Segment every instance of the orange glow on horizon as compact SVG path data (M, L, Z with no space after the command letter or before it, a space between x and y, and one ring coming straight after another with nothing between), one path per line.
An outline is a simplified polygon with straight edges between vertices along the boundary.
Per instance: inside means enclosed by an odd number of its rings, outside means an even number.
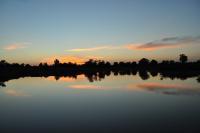
M67 63L69 62L79 64L83 64L90 59L98 60L103 58L104 57L96 56L83 56L85 57L81 56L73 56L68 55L64 56L54 56L47 58L43 59L42 62L47 62L49 64L53 64L55 59L57 59L62 63Z

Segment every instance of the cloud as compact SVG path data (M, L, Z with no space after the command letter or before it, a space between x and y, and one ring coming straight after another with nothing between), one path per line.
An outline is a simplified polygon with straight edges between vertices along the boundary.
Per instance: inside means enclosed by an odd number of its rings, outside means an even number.
M130 44L125 46L127 49L132 50L144 50L149 51L161 49L166 48L172 48L176 47L183 46L190 44L200 43L200 36L196 36L198 37L173 37L163 38L163 39L150 42L142 44Z
M31 44L29 43L12 43L14 44L9 44L3 47L5 48L2 49L9 51L20 49L26 48L28 44Z
M119 49L122 47L118 46L102 46L98 47L86 48L85 48L71 49L66 51L75 52L84 52L93 51L104 50L108 50Z
M182 46L185 46L189 44L195 44L200 43L200 36L195 37L190 36L186 37L167 37L162 39L149 42L145 43L137 43L125 44L118 46L110 46L112 45L105 46L101 46L88 48L84 48L70 49L66 51L73 52L86 52L102 50L116 50L120 49L133 50L141 50L150 51L162 49L167 48L174 48Z

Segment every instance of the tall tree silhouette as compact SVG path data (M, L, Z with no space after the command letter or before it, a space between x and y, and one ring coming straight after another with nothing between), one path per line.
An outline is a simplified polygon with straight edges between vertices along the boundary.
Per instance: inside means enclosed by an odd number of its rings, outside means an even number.
M186 63L188 59L188 57L184 54L180 54L180 58L179 59L181 63Z
M60 64L60 61L57 59L54 60L54 65L57 66Z

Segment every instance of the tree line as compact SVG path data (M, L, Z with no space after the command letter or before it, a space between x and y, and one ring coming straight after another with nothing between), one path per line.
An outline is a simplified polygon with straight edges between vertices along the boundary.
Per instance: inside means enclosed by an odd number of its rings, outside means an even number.
M101 60L95 60L91 59L87 61L83 64L81 65L77 65L79 64L69 62L67 63L59 63L61 62L57 59L55 59L53 64L51 65L46 64L48 63L39 63L39 65L33 65L27 64L21 63L23 64L13 63L11 64L2 59L0 62L0 67L1 69L20 68L28 69L33 68L37 68L42 70L49 69L91 69L101 69L120 68L124 68L124 69L128 68L147 69L177 69L185 69L183 68L191 69L191 68L195 69L199 69L200 60L198 60L195 62L188 62L188 58L185 54L181 54L179 58L180 63L173 60L164 60L158 63L155 59L151 60L144 58L143 58L137 62L133 61L134 62L117 62L111 63L107 61Z
M83 74L87 77L90 82L103 79L105 76L109 76L112 72L115 75L135 75L138 73L141 78L145 80L149 78L149 74L154 77L160 74L161 78L168 78L175 79L173 78L186 79L192 77L198 77L198 83L200 80L200 60L193 62L188 62L188 57L184 54L179 55L179 62L172 60L164 60L160 62L154 60L150 60L143 58L137 62L133 61L134 62L117 62L111 63L106 61L100 60L95 60L91 59L80 65L75 63L67 62L69 63L61 63L57 58L51 66L46 63L41 63L38 65L23 64L13 63L11 64L2 59L0 62L0 82L4 82L8 80L17 78L30 76L33 77L42 77L55 76L56 80L63 76L75 78L77 77L77 75Z

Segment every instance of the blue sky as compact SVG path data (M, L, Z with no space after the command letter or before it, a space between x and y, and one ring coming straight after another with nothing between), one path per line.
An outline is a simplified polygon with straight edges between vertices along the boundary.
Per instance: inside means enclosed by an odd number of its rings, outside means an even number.
M180 53L184 53L191 57L191 59L199 59L200 55L197 49L200 48L199 42L200 30L200 1L198 0L124 0L9 0L0 0L0 57L11 62L39 63L41 61L47 61L52 60L57 57L65 61L72 61L81 58L81 62L91 57L113 61L128 60L138 60L139 58L146 57L160 59L176 59ZM167 43L175 43L175 47L160 47L155 49L147 50L132 48L140 45L144 45L150 42L161 42L163 38L171 38L173 37L180 38L173 42L164 42L163 46ZM186 40L183 45L179 45L179 40L181 39ZM73 49L83 49L78 51L73 51ZM126 48L131 45L131 47Z

